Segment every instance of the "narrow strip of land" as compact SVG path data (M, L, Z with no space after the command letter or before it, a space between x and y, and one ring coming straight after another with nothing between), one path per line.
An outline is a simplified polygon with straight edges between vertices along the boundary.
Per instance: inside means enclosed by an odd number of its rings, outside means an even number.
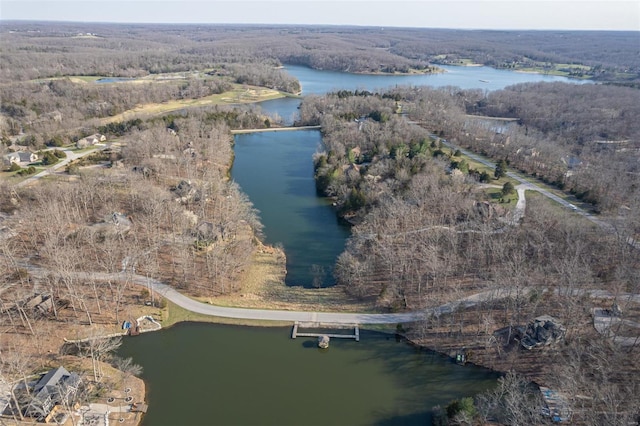
M141 275L120 273L81 273L87 277L102 280L127 280L136 285L145 287L185 309L200 314L227 318L266 321L307 322L333 324L392 324L414 322L423 319L428 315L436 315L449 313L460 307L470 307L485 301L508 296L508 290L491 290L475 294L441 306L418 311L399 313L378 314L366 313L346 313L324 312L293 311L226 307L207 304L190 298L164 283Z
M245 129L231 130L231 134L246 134L251 133L272 132L287 131L310 130L320 130L321 126L310 126L288 127L275 127L259 129Z

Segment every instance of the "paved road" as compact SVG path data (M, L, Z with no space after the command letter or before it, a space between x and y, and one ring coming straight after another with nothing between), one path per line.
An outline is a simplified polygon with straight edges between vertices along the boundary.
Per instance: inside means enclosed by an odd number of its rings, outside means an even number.
M412 312L383 314L343 313L273 310L225 307L213 305L197 301L182 294L168 285L154 279L150 279L142 275L118 273L77 273L87 278L91 277L102 280L120 280L129 279L133 284L147 288L162 296L186 310L206 315L228 318L268 321L301 322L319 322L331 324L393 324L413 322L421 320L431 315L439 315L449 313L458 308L468 308L489 300L497 300L513 295L517 290L521 294L526 294L531 288L509 289L497 289L480 292L440 306ZM581 290L555 289L554 293L559 294L580 296L586 294L593 298L602 299L624 299L640 304L640 294L620 294L616 295L604 290Z
M100 150L106 149L108 145L96 145L96 148L80 153L79 154L69 149L63 149L67 157L61 161L43 171L39 173L29 177L21 182L15 185L17 187L21 187L29 185L35 182L44 177L52 174L58 170L66 166L71 162L75 160Z
M588 212L580 208L558 196L546 189L528 180L521 175L514 172L507 172L507 176L519 182L518 189L531 190L536 191L566 208L585 218L608 232L617 232L611 224L600 219ZM476 161L482 164L495 169L495 163L481 157L474 153L462 148L456 146L445 140L440 139L444 145L453 150L459 149L463 154ZM640 249L640 242L628 236L627 243L637 249Z
M599 333L612 338L614 342L622 346L636 346L640 341L640 336L632 336L630 337L618 335L614 332L619 329L614 330L614 326L625 325L632 328L640 328L640 323L633 321L622 319L611 314L609 311L602 308L592 308L594 327Z
M138 275L126 276L122 274L93 273L84 275L103 280L121 280L128 278L136 285L148 288L181 307L192 312L206 315L229 318L267 321L304 322L318 322L332 324L392 324L413 322L424 319L426 315L443 314L453 311L457 306L470 307L484 301L507 296L507 290L495 290L482 292L459 300L455 302L424 310L404 313L377 314L316 312L257 309L225 307L207 304L192 299L180 293L168 285L157 280Z

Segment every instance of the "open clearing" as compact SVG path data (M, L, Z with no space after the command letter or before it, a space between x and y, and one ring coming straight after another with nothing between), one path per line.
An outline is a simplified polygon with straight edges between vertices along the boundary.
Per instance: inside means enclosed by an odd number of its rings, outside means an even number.
M167 101L169 102L145 104L119 114L101 120L101 124L107 124L113 122L125 121L137 117L155 115L191 107L197 107L215 105L225 105L249 103L253 103L285 97L285 94L276 90L253 86L247 86L236 84L232 90L220 94L216 94L196 99L186 99Z

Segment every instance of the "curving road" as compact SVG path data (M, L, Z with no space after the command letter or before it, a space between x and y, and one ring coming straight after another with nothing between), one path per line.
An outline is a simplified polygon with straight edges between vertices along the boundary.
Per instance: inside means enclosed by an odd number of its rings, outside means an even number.
M39 173L29 177L21 182L15 185L17 187L21 187L29 185L44 177L54 173L56 171L66 166L71 162L75 160L91 154L97 151L106 149L108 145L101 144L94 149L83 152L79 154L72 150L68 148L63 148L62 151L68 156L54 165L44 170Z
M497 300L512 296L516 293L524 294L532 288L526 287L518 289L510 288L494 289L481 292L462 298L450 303L417 311L401 313L377 314L294 311L226 307L213 305L194 300L182 294L168 285L157 280L134 274L122 273L77 273L86 278L91 277L102 280L127 280L136 285L144 287L153 291L181 307L190 311L205 315L228 318L265 321L304 322L315 322L331 324L393 324L414 322L422 320L430 316L450 313L458 308L468 308L490 300ZM605 290L572 290L562 288L553 290L555 294L573 295L577 296L587 294L592 298L603 299L625 300L640 304L640 295L627 293L615 294Z
M546 189L526 179L520 175L514 172L506 172L507 176L519 182L518 188L524 190L533 190L554 201L566 208L583 217L605 230L609 232L616 232L615 228L610 224L598 218L592 214L578 207L566 200L558 196ZM495 169L495 164L487 159L483 158L476 154L467 150L456 146L445 140L440 139L443 144L449 148L454 150L458 149L466 156L482 164ZM626 238L627 243L637 249L640 249L640 242L631 237Z
M487 300L507 297L509 290L494 290L478 293L458 300L454 302L425 310L402 313L377 314L293 311L223 307L200 302L187 297L168 285L156 280L140 275L133 275L121 273L83 273L84 276L104 280L120 280L129 279L133 284L147 288L164 297L184 309L200 314L228 318L268 321L307 322L316 322L332 324L392 324L414 322L423 319L428 315L438 315L451 312L458 307L470 307Z

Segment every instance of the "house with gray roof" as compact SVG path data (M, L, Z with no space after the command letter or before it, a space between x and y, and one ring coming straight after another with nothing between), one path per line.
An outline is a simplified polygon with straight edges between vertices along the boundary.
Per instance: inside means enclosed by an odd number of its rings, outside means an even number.
M78 374L69 372L62 366L51 370L41 377L34 387L32 393L33 397L25 411L25 415L38 419L45 419L56 405L70 406L74 403L79 389L82 382Z
M34 153L26 151L20 151L19 152L15 152L7 154L3 157L3 161L5 165L18 164L27 164L32 163L38 160L38 155Z

